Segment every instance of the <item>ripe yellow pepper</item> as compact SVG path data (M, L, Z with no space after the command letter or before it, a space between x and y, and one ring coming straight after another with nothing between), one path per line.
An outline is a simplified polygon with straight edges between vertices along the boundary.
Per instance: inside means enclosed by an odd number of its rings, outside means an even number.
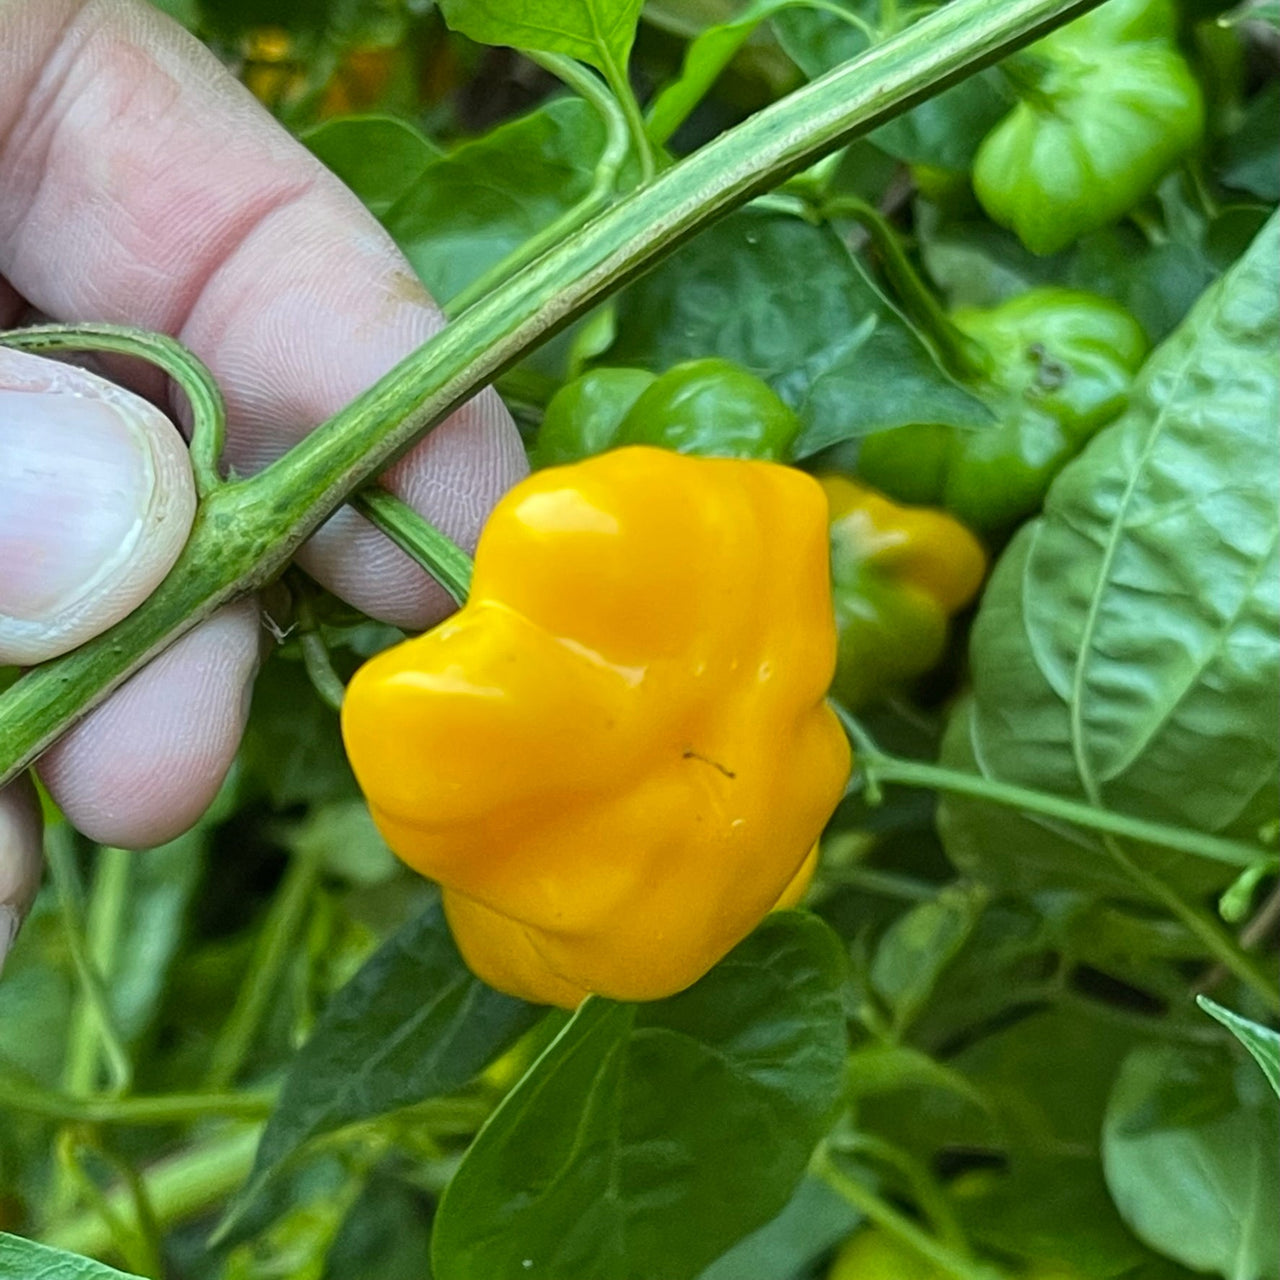
M529 1000L572 1007L591 991L626 1001L662 998L691 985L783 899L796 901L812 868L811 849L844 789L851 761L845 734L824 699L836 662L824 494L810 476L772 463L693 457L637 446L535 473L502 499L480 536L469 603L445 624L374 657L350 683L341 720L348 753L381 832L404 861L442 884L446 913L464 959L491 986Z

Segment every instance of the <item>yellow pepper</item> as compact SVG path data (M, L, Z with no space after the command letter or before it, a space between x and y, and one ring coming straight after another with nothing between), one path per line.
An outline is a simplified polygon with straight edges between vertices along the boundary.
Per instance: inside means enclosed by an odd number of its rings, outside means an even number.
M626 1001L661 998L688 987L742 939L780 899L797 900L812 869L811 849L843 791L851 762L846 737L824 697L834 669L835 641L828 563L826 502L819 484L796 470L757 461L699 458L636 446L537 473L514 488L494 510L480 537L469 602L447 622L376 657L353 677L343 709L343 732L353 767L388 844L416 870L441 882L449 922L466 963L493 987L530 1000L572 1007L591 991Z

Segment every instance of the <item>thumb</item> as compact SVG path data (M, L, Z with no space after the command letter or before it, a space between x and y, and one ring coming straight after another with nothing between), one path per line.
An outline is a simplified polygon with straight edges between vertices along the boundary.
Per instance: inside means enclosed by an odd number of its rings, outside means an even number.
M175 561L191 529L196 501L187 449L176 427L152 404L78 367L0 348L0 665L33 664L69 650L123 618L151 593Z
M66 652L103 631L142 603L174 564L195 518L196 497L186 445L173 424L152 404L80 368L0 348L0 664L31 664Z

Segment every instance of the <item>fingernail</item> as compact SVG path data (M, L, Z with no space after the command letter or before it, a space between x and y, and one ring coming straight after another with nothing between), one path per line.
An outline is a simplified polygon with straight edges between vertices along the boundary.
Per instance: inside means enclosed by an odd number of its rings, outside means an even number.
M81 600L127 554L154 485L154 467L144 442L113 405L81 395L0 390L0 565L0 612L24 621L42 622Z
M0 389L0 663L32 664L67 650L131 611L167 570L181 549L195 508L187 458L178 433L152 405L94 379L101 395L66 387L36 390Z
M20 918L16 910L9 906L0 904L0 973L3 973L6 958L16 937L20 922Z

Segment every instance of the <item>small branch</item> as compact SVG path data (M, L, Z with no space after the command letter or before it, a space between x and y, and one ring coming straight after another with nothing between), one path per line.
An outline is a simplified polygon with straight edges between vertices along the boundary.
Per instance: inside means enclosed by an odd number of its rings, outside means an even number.
M976 1262L933 1238L911 1219L890 1205L874 1192L856 1179L845 1174L825 1152L814 1160L813 1171L869 1221L898 1240L954 1280L1001 1280L1001 1273L986 1265Z
M570 58L526 51L526 56L568 84L596 110L605 128L605 143L595 169L591 187L582 199L487 270L444 304L443 309L450 316L459 314L585 223L593 215L606 206L614 194L618 177L631 145L630 125L619 102L595 74Z
M354 495L350 504L420 565L444 588L459 606L465 603L470 586L472 562L466 552L412 508L388 491L377 486L371 486Z
M855 747L857 765L865 777L869 793L872 785L891 783L958 794L1066 822L1073 825L1241 867L1276 858L1274 851L1243 842L1116 813L1050 793L1001 782L980 775L896 757L882 751L856 719L842 709L837 709Z
M219 466L225 435L226 413L222 393L208 368L188 349L171 337L123 326L100 324L44 325L0 333L0 345L27 351L106 351L139 358L161 369L174 380L187 397L192 413L190 456L198 495L204 499L222 484Z

